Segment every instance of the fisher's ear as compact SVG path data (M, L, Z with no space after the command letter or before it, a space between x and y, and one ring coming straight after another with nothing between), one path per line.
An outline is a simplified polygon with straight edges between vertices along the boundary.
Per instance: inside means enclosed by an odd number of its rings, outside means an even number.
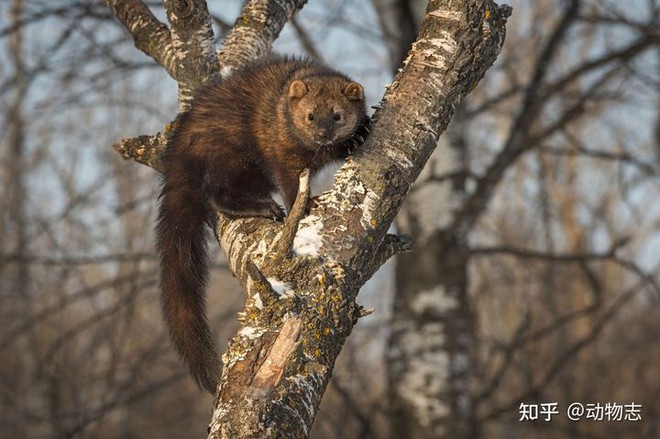
M295 80L289 85L288 97L291 99L299 99L303 97L308 92L308 88L306 84L301 80Z
M358 83L352 82L344 86L343 93L349 101L365 101L364 91L363 87Z

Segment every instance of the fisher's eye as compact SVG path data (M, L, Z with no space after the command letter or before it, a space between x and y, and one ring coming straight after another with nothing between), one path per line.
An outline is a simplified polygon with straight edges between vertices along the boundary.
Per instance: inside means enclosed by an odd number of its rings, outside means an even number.
M340 115L342 114L336 113L333 115L333 119L336 121L337 121L341 120L342 116Z
M313 121L314 119L314 115L312 113L308 113L307 118L309 121Z

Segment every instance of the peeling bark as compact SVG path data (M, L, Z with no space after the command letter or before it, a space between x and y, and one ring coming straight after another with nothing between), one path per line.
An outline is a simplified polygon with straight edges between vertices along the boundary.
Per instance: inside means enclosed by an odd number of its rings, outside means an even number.
M492 1L431 1L420 34L403 68L385 94L381 108L375 113L373 132L362 147L337 173L332 190L321 196L309 215L300 221L288 255L281 249L289 248L290 234L286 235L282 224L259 218L232 220L217 216L216 236L247 296L245 311L241 315L241 329L232 339L223 357L224 366L208 437L229 438L307 437L339 351L357 319L366 313L355 301L359 289L383 262L396 251L409 249L406 239L386 238L387 230L409 189L436 145L438 136L445 128L460 100L472 90L499 53L503 39L505 14ZM242 59L253 52L228 53L228 44L220 59ZM204 29L198 32L176 30L177 38L206 36ZM268 5L286 5L285 11L293 11L304 2L272 2ZM196 59L203 59L209 50L198 50ZM191 43L179 41L175 47L188 47ZM191 79L184 88L204 81ZM246 35L247 45L258 43Z

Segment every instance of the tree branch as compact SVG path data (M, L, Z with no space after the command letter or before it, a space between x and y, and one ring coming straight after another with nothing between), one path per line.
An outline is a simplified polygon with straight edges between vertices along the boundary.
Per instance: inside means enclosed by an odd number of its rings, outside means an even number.
M293 249L295 236L297 232L299 224L306 211L310 193L310 169L305 169L299 178L299 186L298 193L293 206L290 212L288 212L282 230L282 234L275 252L278 255L283 258L290 258Z
M133 138L128 138L122 139L118 142L112 145L115 150L120 153L125 160L131 159L137 162L148 166L162 173L163 166L161 160L161 155L165 148L167 141L166 133L158 133L152 136L144 135Z
M371 278L376 272L383 265L392 257L400 253L414 251L414 246L412 237L408 235L401 235L387 234L378 248L370 264L366 266L360 281L365 282Z
M151 57L159 64L164 67L169 74L176 79L176 70L175 59L173 55L174 49L170 32L167 26L156 18L148 7L140 0L106 0L113 14L124 26L133 38L136 47L147 55Z
M478 417L478 421L482 422L489 419L495 419L513 410L522 402L528 401L541 394L565 367L568 362L592 343L602 332L606 326L614 321L617 314L622 312L623 308L642 290L636 286L626 290L613 300L609 306L605 307L599 318L595 320L589 332L573 343L564 348L557 356L555 361L551 364L549 364L544 374L524 391L520 394L511 398L500 406Z
M164 4L171 27L172 40L176 51L176 79L179 86L179 105L180 111L186 110L191 102L195 90L215 76L219 71L219 66L214 44L214 37L211 18L205 0L163 0Z
M563 15L536 61L536 66L531 80L525 92L521 109L512 127L508 138L501 152L478 182L475 190L465 203L464 207L456 217L453 224L450 228L454 230L471 228L486 208L499 182L502 178L506 169L524 152L535 143L529 141L529 132L542 107L543 101L539 99L543 82L546 77L551 60L559 49L563 40L566 36L571 24L577 20L581 0L570 0ZM453 236L452 232L447 236Z
M321 54L317 49L309 34L306 30L298 21L295 16L289 21L293 27L300 42L308 56L316 61L323 62L323 58Z
M620 242L614 244L611 248L604 252L594 253L576 253L558 254L530 249L526 249L509 246L478 247L470 249L470 253L475 256L486 256L499 254L512 256L520 258L526 258L543 260L557 262L577 262L591 260L611 260L615 253L625 242Z

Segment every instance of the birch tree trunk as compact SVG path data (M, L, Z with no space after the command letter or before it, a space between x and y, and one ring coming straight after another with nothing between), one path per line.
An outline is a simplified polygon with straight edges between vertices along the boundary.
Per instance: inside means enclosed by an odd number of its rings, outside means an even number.
M386 234L412 183L416 179L462 98L474 88L498 55L504 36L504 25L510 9L486 0L430 0L420 34L402 68L388 89L374 117L372 133L355 155L337 172L333 188L323 195L307 217L303 218L308 194L308 179L302 175L298 200L284 224L258 218L231 220L218 214L215 230L217 238L247 297L240 328L223 356L224 365L208 437L229 438L307 437L339 351L355 323L365 312L355 301L359 289L391 255L410 249L410 240ZM112 10L132 34L138 47L163 65L179 84L180 109L187 108L192 91L215 75L222 74L256 57L265 55L285 22L303 5L304 1L250 1L227 38L221 54L213 50L207 7L204 1L165 1L170 27L158 22L141 0L109 1ZM116 147L125 156L159 169L158 157L167 138L167 133L122 140Z
M396 437L435 438L465 438L473 436L472 405L470 401L470 351L472 336L472 322L467 293L468 250L465 230L450 234L446 232L456 211L465 201L465 177L467 173L466 152L462 140L461 125L455 120L452 129L442 137L424 173L429 177L427 182L415 190L407 200L397 219L397 230L411 235L418 243L414 252L400 255L397 259L395 289L392 316L392 329L388 351L388 366L391 397L392 425Z

